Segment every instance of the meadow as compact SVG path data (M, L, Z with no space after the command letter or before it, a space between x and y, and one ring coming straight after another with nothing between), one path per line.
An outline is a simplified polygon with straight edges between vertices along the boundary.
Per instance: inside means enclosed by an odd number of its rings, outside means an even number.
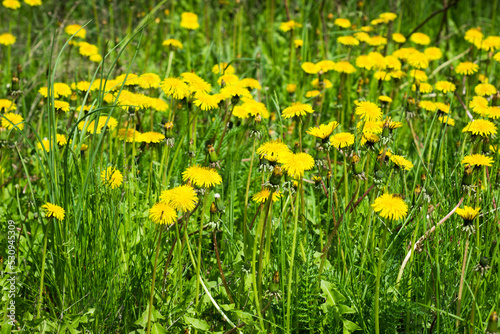
M93 0L89 1L3 0L0 6L0 333L497 333L500 304L499 237L500 152L497 128L500 116L500 23L498 1L443 0L385 1L225 0Z

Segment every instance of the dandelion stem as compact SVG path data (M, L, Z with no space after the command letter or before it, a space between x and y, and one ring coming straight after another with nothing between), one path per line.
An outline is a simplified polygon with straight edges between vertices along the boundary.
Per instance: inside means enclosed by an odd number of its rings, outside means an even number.
M151 330L151 318L153 306L154 290L155 285L156 271L158 260L161 242L162 232L163 232L163 228L161 225L156 249L155 261L154 263L152 277L151 288L149 304L148 313L147 330L147 334L149 334Z
M286 333L292 333L291 326L291 314L290 310L291 306L292 284L293 274L293 268L297 239L298 218L299 198L298 193L296 196L296 200L294 218L294 225L292 247L289 272L288 284L287 289L287 299L286 322ZM302 182L300 182L298 187L302 187Z
M374 306L375 318L375 333L378 334L380 333L379 315L380 295L380 283L381 271L383 260L383 255L386 238L387 232L387 228L383 225L383 230L382 239L379 248L379 255L376 275L376 279L375 300Z

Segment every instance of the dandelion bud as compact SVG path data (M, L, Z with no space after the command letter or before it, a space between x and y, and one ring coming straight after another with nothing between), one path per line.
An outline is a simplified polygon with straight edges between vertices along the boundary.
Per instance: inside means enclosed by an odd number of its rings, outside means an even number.
M213 146L211 144L208 149L210 162L212 163L216 163L218 161L218 157L216 152Z
M164 124L164 128L168 131L171 131L173 128L173 122L167 122Z
M473 170L471 166L470 165L466 165L464 171L462 182L462 185L465 186L470 186L472 183L472 174Z
M12 91L18 91L20 89L19 84L19 78L15 75L13 75L12 79L12 83L11 87Z
M73 92L70 98L71 101L76 101L77 100L77 96L76 92Z
M331 20L334 18L334 14L332 13L328 13L327 17L330 21Z
M280 166L275 166L275 167L269 181L273 186L278 186L283 175L282 170Z
M498 333L498 316L496 311L493 311L488 321L488 325L487 328L486 333Z

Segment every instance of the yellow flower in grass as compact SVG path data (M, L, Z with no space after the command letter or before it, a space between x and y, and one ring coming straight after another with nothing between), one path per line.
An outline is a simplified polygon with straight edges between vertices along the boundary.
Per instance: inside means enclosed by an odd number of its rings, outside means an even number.
M480 210L480 207L473 208L473 207L466 206L462 209L463 208L458 208L454 211L464 220L465 225L467 225L471 223L478 215Z
M43 150L48 153L49 151L50 153L51 145L50 141L46 138L45 138L41 140L42 141L37 143L37 147L39 150Z
M472 44L480 43L483 40L484 36L482 32L481 33L481 28L471 28L465 33L465 37L464 37L466 41Z
M269 161L277 161L280 156L286 154L291 153L291 152L288 146L279 140L274 140L263 143L256 151L259 154L261 159L266 159Z
M423 82L419 84L419 91L424 94L427 94L432 92L433 91L433 87L432 85L428 83ZM416 91L416 87L417 87L414 83L411 88L413 90L411 91Z
M320 68L315 64L311 62L305 62L303 63L302 63L301 67L304 71L305 72L309 74L316 74L319 72Z
M296 39L295 38L294 43L295 48L299 48L303 46L303 40L301 39Z
M80 42L78 45L79 49L79 53L83 56L89 57L91 56L99 53L98 50L97 46L86 42Z
M317 127L310 127L306 132L306 133L318 138L323 139L324 139L330 136L337 127L338 127L339 123L335 121L333 121L326 124L322 124Z
M359 45L359 42L355 37L351 36L342 36L337 38L337 42L343 45L348 46L355 46Z
M266 107L264 103L258 102L251 98L243 97L245 98L242 98L243 103L241 106L247 111L249 115L255 117L259 114L262 118L267 119L270 117L270 114Z
M435 103L431 101L425 100L419 102L419 107L427 111L433 112L437 111L437 107Z
M436 90L444 93L453 92L456 90L456 86L452 83L447 81L439 81L435 84L435 88Z
M390 55L385 57L384 56L384 60L387 68L395 70L400 70L402 66L401 62L397 57Z
M295 93L297 86L296 84L287 84L286 89L289 94L291 94Z
M64 30L66 34L71 35L69 36L75 35L75 37L78 37L82 39L85 39L86 35L86 31L81 25L77 24L74 24L66 26Z
M336 20L335 18L334 25L335 25L346 29L351 27L351 23L350 20L343 18L337 18Z
M450 105L446 104L442 102L435 102L435 104L438 110L443 113L448 114L450 109Z
M402 198L396 195L390 194L383 194L375 200L373 204L371 205L375 212L378 212L381 217L392 220L398 220L406 217L408 212L408 207Z
M62 134L56 134L56 140L58 145L61 146L67 145L68 141L68 139L66 135ZM71 141L70 142L71 144Z
M221 89L220 93L226 98L231 98L235 97L242 98L251 98L251 95L249 91L245 88L238 85L231 85L225 87Z
M57 205L47 202L46 204L42 205L42 209L43 208L45 212L45 216L48 218L52 217L60 221L64 220L65 214L65 210L61 207Z
M292 106L286 108L282 111L282 115L285 119L297 116L303 116L309 113L313 113L314 111L310 105L297 102L292 104Z
M416 44L421 45L426 45L430 44L431 41L429 36L423 33L417 32L415 33L413 33L410 37L410 41Z
M412 54L419 51L412 47L408 47L406 48L401 48L393 52L392 55L402 60L408 60L408 57Z
M305 93L305 97L308 98L313 98L319 96L321 96L321 92L318 90L310 90L312 91L308 91Z
M483 50L487 51L491 51L498 50L500 47L500 37L498 36L490 36L479 42L475 43L476 47Z
M446 124L450 126L454 126L455 125L455 121L454 119L449 117L450 116L439 116L438 119L438 121L444 124Z
M419 83L428 81L428 77L425 72L420 70L414 69L415 70L411 70L409 74L410 74L410 76L414 77L416 81L421 82Z
M24 118L20 115L11 112L3 115L2 114L1 121L2 127L6 128L8 130L14 129L19 130L23 130L24 128Z
M13 101L6 99L0 99L0 111L8 112L9 111L13 111L17 110L17 106L16 105Z
M425 69L427 68L429 64L429 60L425 54L417 51L409 55L407 60L409 64L417 69Z
M486 117L496 119L500 118L500 106L491 106L493 107L489 107L485 115Z
M387 38L386 38L382 36L372 36L367 42L368 45L373 46L382 46L387 44Z
M369 70L375 65L375 63L372 59L372 58L367 55L361 55L356 58L356 67Z
M462 62L458 64L459 65L455 68L455 72L458 74L463 75L470 75L477 72L479 68L479 65L471 62Z
M141 134L141 141L147 143L158 143L162 142L165 138L166 137L162 134L157 132L146 132Z
M383 81L390 81L391 79L391 77L389 73L385 71L379 71L381 70L374 72L374 77L376 80Z
M365 32L356 32L358 33L354 33L354 36L358 41L363 42L368 42L370 38L371 38L369 34Z
M42 1L40 0L24 0L24 2L30 6L40 6L42 5Z
M265 203L269 197L271 193L269 189L265 188L259 192L252 196L252 200L257 203ZM272 195L272 201L275 202L279 200L282 196L282 195L279 191L275 191Z
M239 83L237 84L248 89L254 89L261 90L262 88L258 80L251 78L243 78L245 79L241 79Z
M222 183L222 178L214 168L203 167L195 165L187 168L182 174L183 180L186 181L190 181L196 186L202 188L202 187L207 188L217 185Z
M306 153L287 153L280 156L278 161L281 165L282 169L286 171L289 176L296 179L303 177L305 171L312 169L314 166L314 158Z
M393 34L392 35L392 40L397 43L401 44L406 42L406 39L403 34L399 33L395 33Z
M101 55L99 54L94 54L89 57L89 60L96 63L100 63L102 60L103 59Z
M54 101L54 106L55 110L64 112L68 112L70 110L70 106L68 102L57 100Z
M123 182L123 176L121 172L117 169L111 166L101 172L101 178L102 182L113 189L117 188L121 186Z
M146 89L154 88L158 88L160 86L161 80L159 76L157 74L153 73L144 73L137 78L137 82L140 87Z
M467 164L473 167L487 166L490 167L493 163L494 162L493 158L480 154L472 154L474 155L469 155L463 158L463 159L461 163L463 164Z
M366 101L362 101L364 102L358 102L355 111L356 114L359 115L362 120L371 121L373 121L380 120L382 116L381 108L376 104L372 102Z
M177 217L177 214L174 208L173 209L170 205L163 202L159 202L149 209L149 217L153 222L157 224L168 225L173 225Z
M182 185L177 187L163 191L160 196L160 200L164 203L168 204L177 210L184 212L192 211L196 206L198 199L197 194L194 188L188 185Z
M54 98L64 97L68 97L71 96L72 92L71 87L68 85L64 83L54 83L53 85L53 89L52 93L54 96ZM43 97L47 98L48 96L48 87L40 87L39 92Z
M497 90L496 90L495 86L492 85L487 83L483 83L477 85L474 90L477 95L480 96L487 96L491 95L496 94Z
M97 123L97 128L94 120L90 122L87 122L85 130L89 133L94 134L100 134L105 127L109 128L111 130L115 129L117 127L118 123L116 119L112 117L106 116L100 116ZM85 121L83 121L78 124L78 128L82 131L85 125Z
M496 135L497 129L494 123L490 121L481 119L477 119L468 123L464 129L463 128L462 132L469 132L473 134L474 135L478 135L484 137L492 135Z
M474 96L470 102L469 103L469 108L470 108L476 113L482 116L487 114L489 110L488 101L487 99L481 96Z
M498 62L500 62L500 52L499 52L497 53L493 56L493 59Z
M2 3L2 5L6 8L14 10L16 10L22 6L18 0L4 0Z
M362 136L360 142L361 146L362 145L372 146L380 141L380 137L376 134L374 133L364 132Z
M413 164L412 162L408 160L401 156L392 154L390 157L390 160L398 167L407 171L412 169L414 165Z
M296 29L294 28L299 28L303 25L293 20L289 20L291 21L281 23L279 29L283 31L283 32L287 32Z
M235 73L235 69L232 65L228 65L228 63L222 62L212 67L212 73L217 74L233 74Z
M329 60L322 60L316 63L317 68L325 73L329 72L327 71L335 70L336 64L338 64L333 61Z
M122 128L117 131L116 135L120 140L128 142L141 142L142 140L142 134L134 129L130 129Z
M186 29L191 30L195 30L199 28L198 17L195 13L187 12L185 12L181 14L181 21L180 26Z
M378 134L382 133L384 123L382 122L384 121L368 121L364 122L358 122L357 125L357 129L360 130L363 126L362 131L364 134L371 133Z
M384 20L385 24L386 23L393 21L397 18L397 14L390 12L385 12L380 14L379 13L379 18L383 20Z
M183 49L183 45L179 40L173 39L166 39L168 40L164 40L162 44L164 46L169 47L173 49Z
M313 87L321 90L326 89L333 87L333 85L330 80L326 79L323 79L321 83L320 83L318 78L315 79L310 82Z
M424 50L424 53L430 61L435 60L442 58L442 54L443 56L441 49L436 47L429 47Z
M195 94L195 100L192 102L201 109L205 111L214 109L218 107L218 99L212 95L204 92L199 92Z
M12 45L16 42L16 37L13 35L9 33L4 33L0 34L0 44L3 45L7 46Z
M188 85L182 80L178 78L172 78L168 78L164 79L161 83L161 88L166 95L167 96L179 100L183 99L190 95L190 91Z
M346 132L342 132L331 136L330 139L330 145L338 149L345 148L353 145L354 143L355 138L353 134Z

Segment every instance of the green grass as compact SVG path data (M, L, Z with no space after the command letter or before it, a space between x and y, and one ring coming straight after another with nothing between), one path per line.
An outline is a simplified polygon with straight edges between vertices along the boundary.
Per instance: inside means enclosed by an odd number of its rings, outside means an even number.
M1 46L0 98L13 102L25 128L12 128L3 109L0 136L0 239L1 333L227 333L478 333L493 329L492 313L499 310L499 219L499 154L486 149L499 144L497 136L472 136L461 131L470 121L467 111L476 119L483 118L468 107L481 73L498 89L499 67L493 52L481 51L464 40L465 31L479 26L486 37L498 32L497 1L461 1L432 17L420 28L444 54L425 69L430 85L444 79L457 85L455 93L417 94L413 89L412 66L402 60L403 79L378 82L373 76L375 71L358 68L352 75L329 70L320 77L333 83L317 97L305 97L317 75L305 73L300 64L322 60L347 61L356 66L356 57L376 51L389 56L401 47L393 41L379 48L363 44L350 48L337 43L338 36L351 35L386 11L398 14L394 22L376 26L371 35L408 34L444 5L439 1L340 3L328 1L113 1L94 0L90 2L45 1L39 8L22 3L17 11L0 6L1 33L9 31L18 38L13 46ZM263 89L251 89L252 98L264 104L271 117L241 119L231 114L243 101L229 98L210 111L194 105L194 94L177 101L160 88L147 88L110 81L120 75L155 73L163 80L191 71L212 85L211 94L222 88L211 68L222 62L232 65L238 78L256 78ZM208 166L214 162L223 182L207 189L198 189L198 203L193 211L181 212L173 226L155 224L148 215L163 191L186 183L182 173L192 165ZM251 197L277 178L269 164L256 151L263 143L280 138L294 153L307 152L316 162L296 183L285 171L278 182L281 198L257 203ZM403 124L371 147L361 144L360 117L355 115L355 101L377 101L381 94L394 99L381 113ZM352 151L361 158L358 166L352 162L349 149L337 150L305 132L311 127L334 121L341 123L334 133L349 132L356 136ZM399 194L408 207L408 214L394 221L379 216L370 205L384 193ZM96 45L104 61L96 63L79 54L79 48L70 42L81 40L64 32L66 26L76 23L84 26L87 42ZM171 139L156 144L125 142L116 135L118 129L158 132ZM163 100L169 108L162 111L129 103L108 101L111 89L117 100L132 92ZM447 102L456 125L440 123L438 112L425 111L410 100ZM468 183L462 158L473 153L484 153L495 161L489 168L475 168ZM55 98L53 83L73 84L82 81L101 83L96 90L73 90L73 96ZM452 211L458 204L481 208L479 216L473 220L474 233L463 231L464 220ZM386 148L414 163L406 172L378 156ZM284 118L282 112L294 102L308 103L315 111L302 117ZM110 165L121 172L124 182L114 190L100 176ZM477 62L479 71L465 80L454 69L462 61ZM180 26L182 12L196 12L200 28L190 31ZM8 324L10 277L15 277L15 326ZM42 206L49 201L65 209L63 221L48 217ZM15 247L16 275L9 274L9 244ZM289 32L280 31L280 24L291 19L303 25ZM183 49L172 49L161 45L169 37L183 42ZM348 18L354 26L344 30L333 24L336 18ZM71 110L62 113L53 107L56 100L68 101ZM97 120L104 115L107 128L98 133ZM15 221L15 239L9 239L9 220ZM55 134L67 135L68 144L58 145ZM51 138L48 151L38 147L44 138ZM37 92L42 86L50 87L47 98ZM297 84L296 93L287 93L286 84ZM490 99L488 106L499 106L498 94ZM303 39L302 48L293 48L293 39ZM426 48L407 41L402 47ZM172 131L163 125L172 120ZM115 119L117 129L109 129Z

